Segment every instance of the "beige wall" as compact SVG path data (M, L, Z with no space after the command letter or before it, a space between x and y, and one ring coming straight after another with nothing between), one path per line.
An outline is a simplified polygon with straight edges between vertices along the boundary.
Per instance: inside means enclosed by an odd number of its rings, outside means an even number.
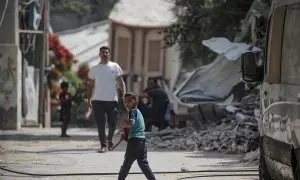
M120 59L125 57L119 57L119 53L118 55L119 49L119 37L128 38L129 42L128 46L126 47L121 47L127 50L128 55L126 59L127 61L127 68L123 67L120 67L123 69L124 73L126 73L130 72L131 65L130 60L131 62L131 52L132 36L130 32L127 28L120 26L116 26L115 31L115 36L114 43L115 47L113 47L114 49L114 57L115 57L114 61L120 63Z
M160 35L158 30L151 30L151 32L150 30L146 36L145 53L145 62L144 73L145 71L148 76L155 76L162 75L163 73L163 62L164 58L163 57L164 49L160 49L160 58L159 71L154 71L150 72L148 67L150 63L152 63L149 59L149 44L151 40L157 40L161 41L161 47L163 47L163 37L161 33Z
M166 77L170 82L170 87L173 87L175 84L177 76L181 66L181 62L179 56L179 48L178 44L175 44L173 47L169 48L167 48L166 55Z
M112 27L113 29L112 25L112 21L108 21L109 25L108 30L108 36L109 34L108 39L108 44L110 48L114 48L112 46Z
M135 28L132 30L134 35L135 35L134 40L134 56L131 55L132 51L131 49L133 37L129 29L121 25L116 24L115 27L114 48L114 60L119 63L122 57L118 57L119 55L119 37L128 38L129 40L129 44L127 47L123 47L128 51L128 55L126 59L128 68L122 67L125 74L126 73L139 74L145 81L137 82L133 82L133 87L131 90L130 84L131 84L130 80L126 81L128 82L127 88L129 91L133 91L137 93L146 86L146 83L149 76L162 76L165 70L165 77L172 83L176 77L179 67L179 61L178 52L176 47L169 48L165 50L163 48L163 34L159 33L161 30L156 29L144 31L143 29L139 28ZM149 60L149 43L154 40L160 41L160 45L161 49L159 51L159 69L156 71L149 71L149 67L150 63L154 63ZM109 32L111 40L112 36L112 26L110 22L110 30ZM147 32L147 35L145 37L145 44L143 44L143 37L144 37L143 32ZM134 64L131 68L131 57L135 58L133 60ZM145 50L144 57L143 57L143 45ZM164 55L166 56L165 58L166 62L164 64ZM143 68L142 62L144 58L144 66ZM140 83L145 82L142 84Z
M134 30L135 32L135 45L134 49L135 47L134 64L134 71L139 74L143 74L142 63L142 59L143 59L142 55L143 43L142 45L143 37L143 31L140 29L136 29Z

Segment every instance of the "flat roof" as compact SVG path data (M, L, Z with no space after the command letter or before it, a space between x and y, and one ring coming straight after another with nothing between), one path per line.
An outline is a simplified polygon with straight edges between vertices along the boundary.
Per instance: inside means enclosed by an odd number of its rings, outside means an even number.
M171 9L175 6L174 1L170 0L121 0L115 4L111 12L110 11L109 19L118 23L132 26L151 27L164 27L168 26L174 22L175 22L176 18Z

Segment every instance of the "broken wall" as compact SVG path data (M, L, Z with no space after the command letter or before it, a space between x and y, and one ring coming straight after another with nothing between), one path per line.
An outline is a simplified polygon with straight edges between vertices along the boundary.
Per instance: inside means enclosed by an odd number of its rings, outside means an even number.
M0 7L4 7L7 5L3 22L0 29L0 92L0 129L17 129L21 127L21 53L18 46L19 42L18 33L18 0L9 0L6 5L6 1L0 1ZM5 8L0 8L0 15L2 12Z

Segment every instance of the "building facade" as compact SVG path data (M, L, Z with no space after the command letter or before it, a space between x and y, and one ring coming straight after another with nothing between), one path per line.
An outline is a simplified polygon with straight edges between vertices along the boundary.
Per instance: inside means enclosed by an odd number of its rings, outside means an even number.
M129 0L121 0L113 9L109 19L109 45L112 50L111 55L113 60L117 62L122 68L124 72L128 91L140 92L145 88L148 77L155 77L160 76L165 78L172 83L172 79L176 76L179 66L178 50L175 46L170 48L164 48L163 34L165 29L169 27L173 19L171 18L167 19L162 23L156 20L148 21L144 21L138 16L131 14L130 19L126 20L126 18L120 20L120 17L125 17L130 15L125 12L129 11L134 13L143 12L138 9L141 9L145 2L141 1L134 2ZM159 8L159 6L149 7L149 11L160 13L154 8ZM151 19L152 14L147 13L150 15L141 15L143 19ZM123 7L122 11L116 11L120 6ZM159 2L165 3L164 0L155 0ZM170 10L166 10L167 14L172 12Z

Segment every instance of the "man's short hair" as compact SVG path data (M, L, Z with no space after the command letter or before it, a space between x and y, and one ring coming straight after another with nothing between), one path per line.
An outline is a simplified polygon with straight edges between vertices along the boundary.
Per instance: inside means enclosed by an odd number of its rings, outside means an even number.
M136 94L132 92L129 92L125 94L124 97L126 99L133 99L137 101L138 101L138 98Z
M110 51L110 48L107 46L101 46L99 50L101 53L102 50L106 50Z

